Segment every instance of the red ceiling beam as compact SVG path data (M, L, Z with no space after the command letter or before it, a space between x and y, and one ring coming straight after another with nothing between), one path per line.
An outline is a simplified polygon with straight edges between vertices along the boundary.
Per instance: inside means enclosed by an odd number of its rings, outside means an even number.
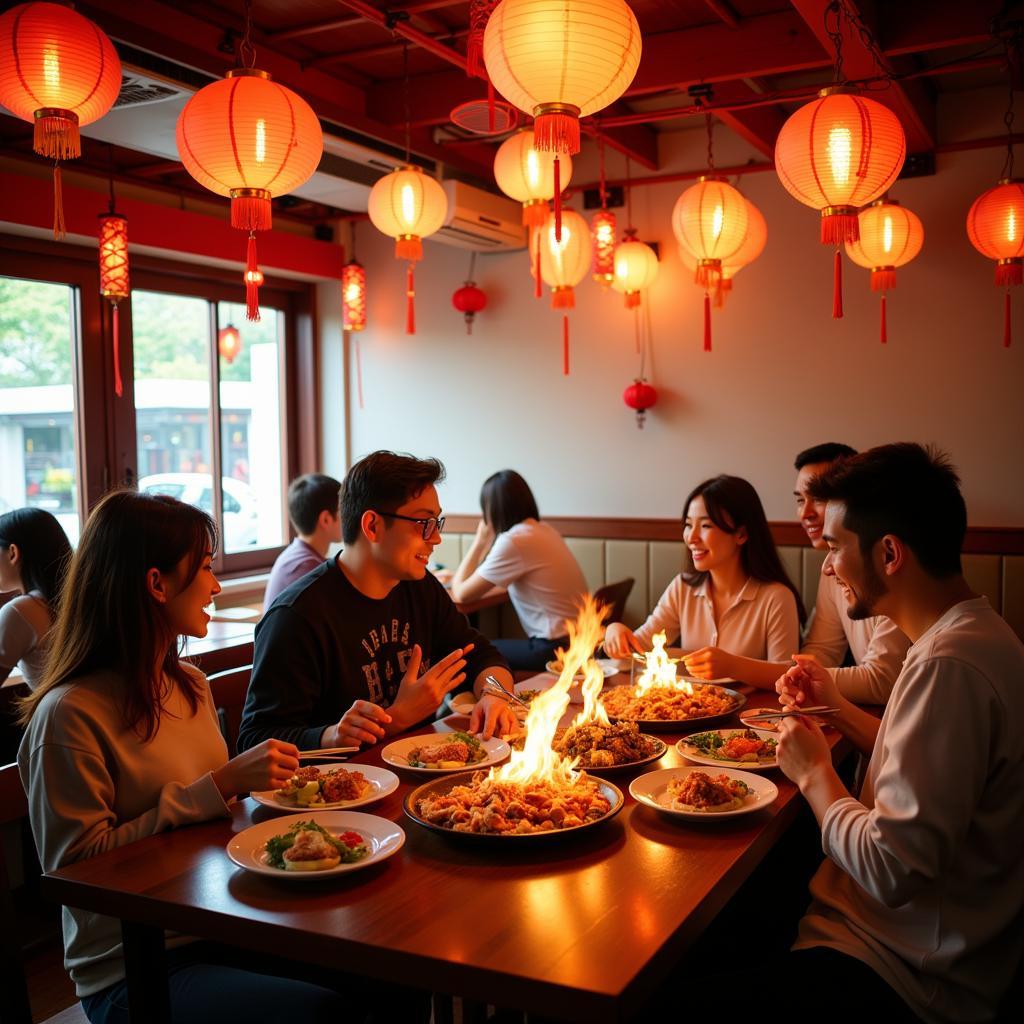
M876 91L872 96L891 110L900 120L906 133L908 152L933 151L936 138L936 109L928 86L919 81L894 83L887 89ZM853 81L899 70L889 59L883 56L883 61L887 66L880 68L872 49L857 31L850 31L846 17L842 21L843 79ZM830 0L791 0L794 7L830 54L832 47L825 24L825 16ZM846 6L853 11L863 20L864 16L855 0L845 0ZM879 45L874 27L868 26L875 38L875 46Z
M362 16L356 13L344 16L310 23L290 28L267 32L266 37L274 41L284 41L342 28L360 20ZM423 2L391 5L388 9L395 13L403 13L419 18L431 26L434 31L440 31L444 26L439 19L428 17L431 11L458 5L461 0L430 0Z
M968 3L963 0L901 0L901 2L886 4L884 25L879 30L881 48L888 58L943 48L982 45L992 41L990 25L1003 6L1003 0L972 0Z
M323 67L353 60L364 60L393 54L401 52L408 42L395 43L394 41L377 46L325 54L303 60L301 65L305 69ZM447 40L453 41L464 38L469 35L469 28L453 31L448 31L433 38L440 42Z
M720 121L764 156L773 158L776 139L786 118L779 105L767 105L753 108L731 110L724 106L713 114ZM720 83L714 88L711 102L724 105L734 101L753 100L759 93L744 82Z

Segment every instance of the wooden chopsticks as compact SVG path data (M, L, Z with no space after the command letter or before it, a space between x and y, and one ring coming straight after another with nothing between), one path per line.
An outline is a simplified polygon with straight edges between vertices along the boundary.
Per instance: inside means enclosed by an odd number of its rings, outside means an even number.
M743 717L742 722L760 722L803 715L824 715L838 713L841 709L837 707L825 706L814 706L797 709L788 709L777 712L767 711L763 713Z
M358 752L360 748L357 746L348 746L344 747L326 748L299 751L299 758L305 758L323 756L336 756Z

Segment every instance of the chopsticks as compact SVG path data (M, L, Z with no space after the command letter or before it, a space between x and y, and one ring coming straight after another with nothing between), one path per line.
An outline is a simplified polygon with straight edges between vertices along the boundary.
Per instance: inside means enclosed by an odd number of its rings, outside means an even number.
M776 712L767 711L759 714L743 716L742 721L747 722L760 722L803 715L823 715L839 713L841 709L837 707L825 706L814 706L797 709L789 709Z
M360 748L357 746L348 746L344 747L326 748L299 751L299 758L305 758L323 756L334 756L358 752Z

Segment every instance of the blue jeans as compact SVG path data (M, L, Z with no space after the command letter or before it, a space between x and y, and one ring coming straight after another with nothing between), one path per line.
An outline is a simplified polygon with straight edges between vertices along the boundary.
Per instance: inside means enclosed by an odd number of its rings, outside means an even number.
M354 1024L367 1020L425 1022L429 1017L429 995L389 985L378 987L372 1001L375 1013L371 1017L369 983L342 973L314 972L317 984L276 975L275 971L288 971L287 961L276 964L268 959L203 941L167 950L166 957L172 1021L176 1024L224 1024L231 1021L346 1021ZM82 998L83 1009L91 1024L129 1024L127 983L123 980L102 991Z
M546 662L552 660L556 647L567 647L568 639L563 637L550 640L540 638L518 639L497 639L490 641L507 661L511 669L541 671L545 669Z

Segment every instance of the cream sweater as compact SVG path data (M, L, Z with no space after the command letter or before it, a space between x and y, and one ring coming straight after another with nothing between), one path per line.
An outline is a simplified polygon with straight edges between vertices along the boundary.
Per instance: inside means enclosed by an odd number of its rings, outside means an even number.
M205 676L190 666L185 666L202 682L201 701L194 716L180 687L173 686L166 697L157 734L147 743L123 725L118 678L110 672L96 672L54 689L41 700L27 728L18 756L20 775L28 796L32 829L43 869L49 871L174 827L225 815L229 810L210 774L229 759ZM119 920L67 907L63 909L65 964L80 996L96 993L125 977Z

